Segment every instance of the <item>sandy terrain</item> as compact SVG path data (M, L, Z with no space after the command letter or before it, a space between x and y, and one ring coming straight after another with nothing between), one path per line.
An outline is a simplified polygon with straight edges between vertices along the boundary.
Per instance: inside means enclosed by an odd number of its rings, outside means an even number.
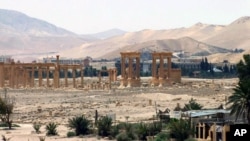
M11 137L11 141L34 141L39 140L38 136L45 136L45 124L51 121L59 124L58 133L59 131L59 136L51 137L47 137L46 141L58 140L59 141L67 141L98 140L93 134L94 137L86 137L80 138L76 137L72 138L67 138L66 133L71 130L67 126L68 119L77 115L84 115L93 121L95 110L98 110L99 115L115 115L116 122L125 121L125 117L129 115L128 122L141 121L145 121L151 119L155 113L155 104L156 102L157 109L164 110L168 108L172 111L178 102L182 106L192 98L196 99L198 103L200 103L206 108L215 108L225 103L225 97L228 97L232 93L232 89L237 82L237 79L223 79L217 80L191 79L183 78L181 84L176 84L172 86L168 86L163 88L148 88L144 87L138 88L134 88L116 89L115 87L111 90L85 90L63 89L59 89L55 90L51 89L36 89L8 90L8 96L14 96L16 100L13 117L14 123L19 125L22 127L17 127L13 130L8 130L0 129L0 135L4 135L7 137ZM39 122L43 124L41 128L42 134L36 134L31 124L35 122ZM146 81L147 77L141 80ZM1 95L4 93L1 89Z

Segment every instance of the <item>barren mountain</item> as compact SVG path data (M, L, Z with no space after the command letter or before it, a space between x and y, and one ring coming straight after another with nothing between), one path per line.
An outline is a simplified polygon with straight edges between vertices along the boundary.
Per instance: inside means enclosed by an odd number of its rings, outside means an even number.
M230 49L239 48L246 50L249 50L250 48L249 46L250 42L250 17L241 17L230 24L223 29L219 32L213 34L211 37L201 41L214 45L219 46Z
M209 58L216 60L224 60L228 59L228 55L231 54L231 56L240 56L240 54L229 53L228 49L241 48L247 51L249 50L248 44L250 44L250 34L248 34L250 30L250 17L242 17L228 25L225 26L221 25L213 25L198 23L188 28L181 28L165 30L154 30L146 29L141 31L124 33L125 34L104 40L87 44L83 44L82 46L74 48L74 50L80 50L81 53L86 54L95 58L108 58L117 57L120 51L134 51L139 50L143 48L158 48L159 50L172 51L181 50L190 52L190 55L195 55L200 54L207 55L213 55ZM231 60L233 62L238 62L241 57L232 57ZM68 56L68 51L64 51L63 54ZM215 49L211 50L211 47L218 47ZM211 54L221 53L223 54L216 55ZM188 38L182 38L184 37L190 37ZM219 57L221 59L215 59ZM224 50L221 48L226 48ZM193 40L192 42L189 40ZM224 54L226 52L228 54Z
M210 25L199 23L196 24L188 28L181 28L165 30L154 30L146 29L141 31L133 32L128 32L122 35L113 37L107 39L81 45L80 47L76 47L72 49L68 49L61 52L60 52L64 57L64 55L68 57L73 57L73 55L69 52L74 49L74 55L75 57L86 56L90 56L94 58L103 58L107 57L110 58L110 56L117 56L116 52L123 51L125 47L127 51L131 51L138 50L144 46L147 46L143 48L145 48L150 44L157 42L157 40L162 40L171 39L173 40L168 40L168 42L172 41L176 41L172 44L183 44L184 42L180 43L176 43L180 41L179 37L180 38L185 37L192 37L196 40L200 40L206 38L211 34L215 32L218 32L224 28L224 26L212 25ZM166 49L168 48L170 52L171 51L176 50L176 46L171 46L170 43L168 47L162 47ZM187 48L191 46L185 47L181 46L187 50L191 50ZM131 46L128 50L127 46ZM197 44L193 46L196 48ZM174 40L174 39L178 39L179 40ZM111 53L115 53L114 55Z
M93 34L87 34L85 35L90 36L97 39L105 39L110 38L116 36L122 35L126 33L127 32L119 29L113 28L115 29L111 29L106 31L100 32Z
M184 37L182 38L176 39L172 39L158 40L150 41L139 44L129 45L117 50L107 53L100 57L98 58L106 58L110 59L119 57L120 55L119 53L122 51L140 51L144 50L159 51L164 51L179 52L183 52L189 56L191 55L196 56L205 56L210 55L216 53L225 53L229 52L229 50L222 48L214 46L213 46L200 42L189 37Z
M238 19L230 24L225 26L221 25L215 25L199 23L187 28L180 28L164 30L153 30L147 29L135 32L125 32L117 29L90 35L79 35L44 21L30 17L17 11L5 10L0 9L0 50L1 54L8 54L13 55L14 58L31 58L44 57L48 55L54 55L58 54L64 57L77 58L81 58L86 56L90 56L94 58L109 58L118 57L120 51L139 51L144 49L164 51L182 51L187 52L191 55L213 55L208 58L215 60L217 60L223 56L227 59L230 54L228 49L241 48L245 50L245 53L249 53L250 48L248 46L250 43L250 17L243 17ZM231 54L233 59L238 61L240 57L235 57L241 54Z
M60 50L71 48L76 46L80 46L82 44L87 42L87 40L74 33L61 28L47 22L30 17L22 13L16 11L0 9L0 50L1 54L11 55L17 60L16 58L20 59L24 57L32 58L34 59L40 54L48 55L52 52L57 52Z

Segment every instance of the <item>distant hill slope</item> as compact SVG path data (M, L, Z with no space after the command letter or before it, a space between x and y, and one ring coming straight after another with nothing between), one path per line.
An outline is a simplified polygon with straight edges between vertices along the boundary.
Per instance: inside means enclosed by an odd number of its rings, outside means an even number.
M22 60L22 57L29 58L31 55L34 59L37 57L36 54L42 54L46 55L52 52L56 52L74 47L79 46L84 43L89 42L89 39L86 37L82 37L74 33L62 28L56 26L45 21L33 18L26 15L22 13L16 11L0 9L0 55L11 55L15 58L21 55L21 58L17 58Z
M245 16L247 17L242 17L236 20L227 26L219 32L215 33L211 37L204 40L201 41L208 43L209 44L210 44L223 47L230 49L239 48L246 50L249 50L250 48L250 17L249 17Z
M110 59L115 58L120 56L119 52L126 51L138 51L143 50L162 51L166 51L177 52L181 51L186 53L189 56L193 55L194 56L207 56L216 53L225 53L230 52L230 50L206 44L195 40L189 37L182 37L184 38L174 39L157 40L145 42L143 43L126 46L121 49L111 52L99 57L100 58L108 58Z
M98 41L88 44L84 44L80 46L73 49L74 51L78 50L86 56L91 56L95 58L111 58L117 55L119 51L123 50L130 51L138 50L140 48L157 48L170 51L179 50L185 50L193 54L202 54L211 55L215 57L219 57L213 54L222 53L228 52L235 48L242 48L247 52L250 48L249 46L250 42L250 22L249 17L242 17L228 25L217 25L198 23L190 27L186 28L180 28L164 30L153 30L147 29L135 32L128 32L122 35L117 36L103 40ZM237 59L233 62L238 62L240 57L235 57L230 59ZM66 56L68 51L64 51L63 54ZM197 49L197 43L203 43L199 45ZM236 54L231 53L233 57ZM225 58L220 58L227 60L226 55ZM75 54L76 57L80 55ZM182 41L185 39L187 41Z
M122 35L126 33L127 32L119 29L113 28L115 29L112 29L105 31L93 34L88 34L86 35L91 36L98 39L105 39L110 38L116 36Z
M229 52L229 50L222 48L214 46L213 46L200 42L189 37L182 37L184 38L174 39L156 40L130 45L124 46L120 48L119 48L104 46L101 48L97 46L93 46L90 44L85 44L80 47L72 49L75 51L77 50L82 54L87 54L95 58L100 58L113 59L119 57L120 57L120 52L125 51L139 51L143 50L160 51L183 51L189 54L190 55L196 55L205 56L216 53L224 53ZM73 57L73 55L68 53L70 52L68 51L63 51L65 52L60 52L65 56ZM78 56L79 57L78 53L75 53L74 56Z
M17 32L39 36L48 35L56 36L54 35L60 36L71 35L75 35L74 33L64 29L56 26L45 21L30 17L22 13L16 11L0 9L0 29L3 30L6 28L13 29Z

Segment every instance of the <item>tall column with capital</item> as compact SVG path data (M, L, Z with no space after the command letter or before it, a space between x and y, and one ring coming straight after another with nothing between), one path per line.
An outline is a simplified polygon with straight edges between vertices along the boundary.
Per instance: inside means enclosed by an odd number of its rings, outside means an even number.
M84 72L82 67L82 65L80 69L81 73L81 86L83 89L84 85L83 87L84 80L83 76L84 78Z
M39 87L43 86L42 85L42 69L40 65L38 67L38 75L39 83Z
M76 88L76 83L75 79L76 75L75 73L76 69L74 67L72 70L73 82L73 87Z
M26 88L27 82L27 73L26 69L23 69L23 87Z
M129 62L128 66L129 64L128 69L128 83L127 87L131 87L132 79L132 72L133 64L132 59L133 58L129 57Z
M54 86L55 88L59 88L59 78L60 80L59 75L60 68L59 61L59 55L56 56L57 60L55 68L54 77Z
M152 67L151 65L152 73L152 77L155 78L156 76L156 60L155 56L152 56Z
M162 55L160 55L160 64L159 77L159 86L161 87L163 85L164 73L164 59Z
M121 76L124 80L125 76L125 68L126 70L125 65L125 59L123 55L121 57Z
M125 57L121 52L121 74L120 87L124 87L125 86L124 82L126 78L125 77L125 73L126 69L125 64Z
M64 75L65 83L65 87L68 87L68 68L66 68L68 67L64 68Z
M138 57L136 57L136 78L139 79L140 79L140 58Z
M167 58L168 62L168 79L171 78L171 72L172 66L171 61L171 57L169 57Z
M49 66L47 66L46 69L46 77L47 83L47 87L49 87Z
M35 64L32 64L31 77L31 87L34 87L34 70Z
M128 78L132 78L133 66L133 61L131 57L129 57L129 67Z
M14 81L15 77L14 79L15 75L15 63L13 62L11 62L10 71L10 87L13 88L14 88Z
M4 72L4 63L2 62L0 62L0 87L3 88L4 86L4 75L5 77Z

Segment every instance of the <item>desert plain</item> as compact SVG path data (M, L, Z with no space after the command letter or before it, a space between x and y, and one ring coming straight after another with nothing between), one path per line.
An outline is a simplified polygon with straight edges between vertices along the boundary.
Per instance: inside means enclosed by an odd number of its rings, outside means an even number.
M170 86L158 87L153 87L147 84L151 78L147 77L142 78L142 87L126 88L120 89L116 83L112 84L112 89L93 89L81 88L75 89L70 87L66 88L52 89L54 88L35 88L7 89L7 96L15 98L14 110L12 115L13 123L18 125L21 127L13 127L12 131L2 127L0 129L0 135L3 135L11 141L39 141L39 136L46 136L45 125L50 122L54 122L59 125L57 129L59 135L57 136L46 137L46 141L83 141L108 140L108 139L97 137L97 135L92 135L68 138L66 133L73 130L67 127L68 119L78 115L85 115L89 120L94 120L95 112L97 110L100 116L110 115L114 120L114 124L121 122L138 122L151 120L156 114L156 110L164 110L169 107L171 113L178 103L179 103L182 108L192 97L205 108L218 108L221 104L226 108L225 104L228 97L233 93L233 89L239 80L235 78L227 79L210 79L182 78L182 83L177 83ZM43 124L42 125L40 134L36 134L32 126L34 122ZM93 82L92 78L85 78L84 83ZM0 89L1 96L4 96L4 90Z

